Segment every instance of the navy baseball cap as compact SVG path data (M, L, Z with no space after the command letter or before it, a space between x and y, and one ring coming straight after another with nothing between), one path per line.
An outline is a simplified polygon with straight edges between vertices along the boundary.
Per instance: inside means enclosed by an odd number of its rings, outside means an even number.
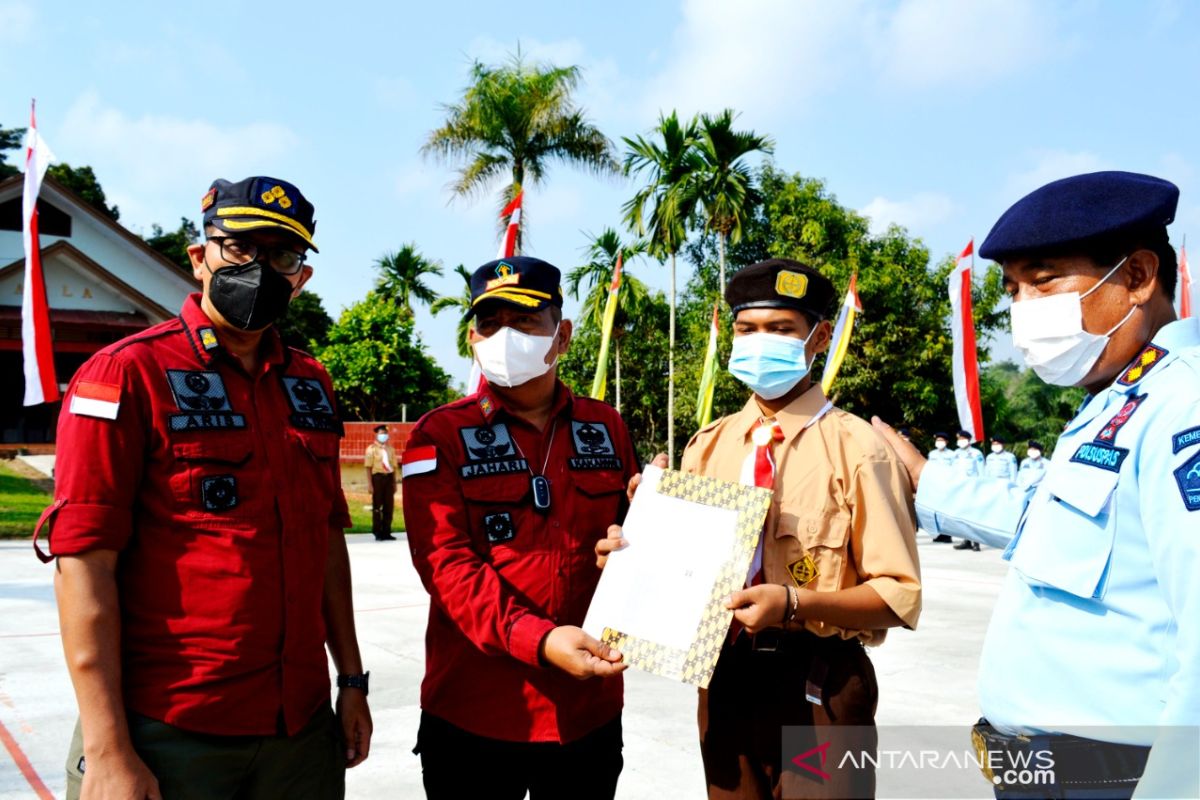
M1148 175L1118 171L1104 171L1074 176L1049 183L1022 198L1006 211L994 225L979 249L980 256L996 261L1024 253L1058 250L1124 232L1163 229L1174 220L1179 194L1179 188L1168 181Z
M540 259L526 256L515 256L488 262L477 269L470 278L471 306L465 317L472 318L481 304L491 300L503 302L527 310L538 311L549 306L562 307L561 273L558 268Z
M819 319L827 318L833 302L835 291L832 283L816 269L800 262L788 259L771 259L746 266L732 275L725 290L725 298L735 315L742 310L752 308L787 308L805 312Z
M265 176L253 176L234 183L220 178L214 181L202 199L203 224L214 226L232 236L250 230L269 228L279 229L291 234L314 252L319 252L312 238L315 231L314 207L292 183Z

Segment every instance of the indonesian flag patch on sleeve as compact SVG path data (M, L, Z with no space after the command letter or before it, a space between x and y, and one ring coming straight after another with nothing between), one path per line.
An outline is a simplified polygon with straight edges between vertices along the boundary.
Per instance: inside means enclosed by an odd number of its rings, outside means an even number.
M113 384L81 380L76 385L75 390L71 397L69 409L72 414L103 418L113 420L117 418L120 402L121 389L119 385Z
M408 448L404 451L402 458L402 467L401 471L402 479L435 471L437 467L437 454L436 447L432 445Z

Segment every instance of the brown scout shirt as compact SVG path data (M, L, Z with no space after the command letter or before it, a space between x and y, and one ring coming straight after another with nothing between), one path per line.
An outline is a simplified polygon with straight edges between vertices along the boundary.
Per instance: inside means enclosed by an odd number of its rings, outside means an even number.
M787 566L809 554L817 565L818 577L805 588L833 592L865 583L873 588L909 629L916 626L921 607L921 588L915 538L916 525L910 484L898 457L866 421L839 409L830 407L811 427L804 428L827 404L820 386L815 385L775 415L785 438L773 448L776 462L775 494L764 528L763 566L765 582L784 585L793 583ZM696 433L683 453L681 470L739 483L744 462L754 449L750 432L762 415L753 395L741 411L720 419ZM789 622L789 630L805 628L820 636L858 637L863 643L877 645L885 639L886 630L848 630L816 620Z
M366 449L364 459L364 466L371 470L372 474L382 474L386 472L380 450L386 449L387 455L387 463L391 467L391 471L394 475L399 468L394 447L390 444L381 444L375 440Z

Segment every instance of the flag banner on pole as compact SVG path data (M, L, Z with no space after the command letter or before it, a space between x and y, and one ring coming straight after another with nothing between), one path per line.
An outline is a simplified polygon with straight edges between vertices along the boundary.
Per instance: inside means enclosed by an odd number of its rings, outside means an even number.
M1179 315L1181 319L1191 318L1192 314L1192 283L1187 263L1186 248L1185 243L1181 248L1179 263L1179 271L1178 290L1180 297L1180 308Z
M972 285L973 237L957 259L955 267L949 278L949 294L951 306L951 322L953 346L953 385L961 429L970 432L973 441L982 441L984 433L980 397L978 363L971 294Z
M713 315L698 393L696 409L696 421L698 426L702 428L710 423L712 419L712 410L717 368L719 324L719 301L714 303Z
M506 258L516 256L516 250L523 198L523 188L499 214L501 219L509 219L505 234L497 254L497 258Z
M596 370L590 395L594 399L603 401L606 393L608 355L610 346L612 330L618 305L621 278L622 254L618 252L614 274L609 290L601 325L601 339Z
M848 289L832 334L832 342L821 382L822 392L828 396L845 357L853 331L856 313L861 313L862 307L856 289L856 273L851 277Z
M35 109L31 106L31 116L26 138L26 158L23 200L23 232L25 260L22 306L22 338L25 382L24 405L28 406L57 401L60 397L54 366L48 303L41 261L38 228L37 198L48 166L55 158L49 147L37 132Z

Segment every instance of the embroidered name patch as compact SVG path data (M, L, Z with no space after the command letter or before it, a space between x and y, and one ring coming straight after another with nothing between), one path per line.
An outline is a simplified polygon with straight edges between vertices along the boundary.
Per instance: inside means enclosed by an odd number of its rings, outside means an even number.
M622 466L621 459L615 456L615 449L605 423L572 420L571 424L573 445L576 456L568 461L570 468L580 470L620 470Z
M282 380L289 404L293 412L290 418L292 425L298 428L340 433L342 429L340 422L333 412L332 406L320 381L309 377L284 375Z
M487 515L483 518L485 533L488 542L493 544L511 541L515 536L515 528L510 514L506 512Z
M1104 427L1096 437L1096 442L1112 443L1120 429L1126 424L1148 395L1142 394L1131 397L1118 412Z
M1200 510L1200 453L1198 453L1173 472L1185 506L1190 511Z
M1119 472L1121 466L1130 451L1126 448L1115 447L1097 441L1081 445L1069 461L1096 467L1114 472Z
M231 509L237 505L238 501L235 476L229 475L220 475L203 478L201 485L201 495L204 508L210 511L223 511Z
M177 406L184 413L170 415L169 427L172 431L246 428L245 416L233 412L221 377L217 372L204 371L167 370L166 375Z
M1177 454L1189 446L1200 444L1200 425L1183 431L1177 434L1172 437L1172 450L1173 454Z
M461 476L465 478L524 471L528 469L527 463L517 450L505 423L498 423L491 426L468 427L460 429L460 435L463 441L467 463L461 466Z

